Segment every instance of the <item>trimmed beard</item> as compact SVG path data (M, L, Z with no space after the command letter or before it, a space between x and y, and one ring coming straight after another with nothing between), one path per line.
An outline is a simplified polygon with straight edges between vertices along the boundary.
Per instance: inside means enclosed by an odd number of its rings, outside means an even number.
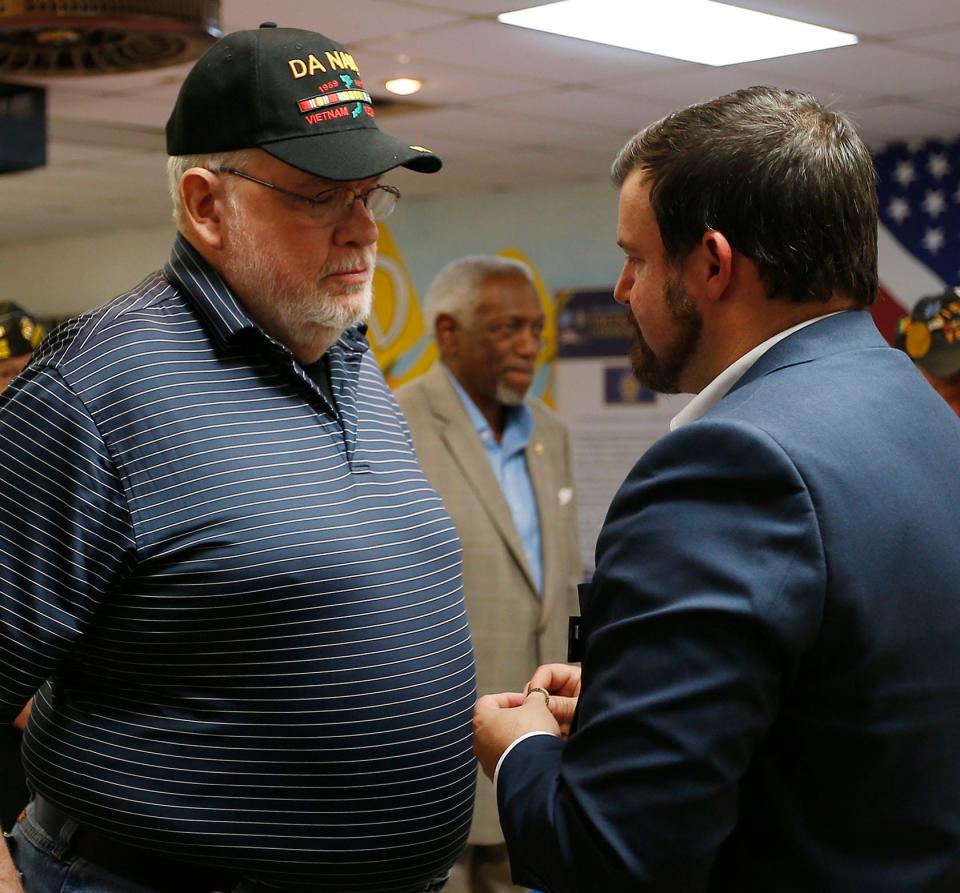
M265 251L252 235L242 207L231 199L230 203L235 215L234 225L230 234L233 244L233 257L224 270L228 281L255 310L254 316L270 334L287 333L287 337L277 337L289 347L305 329L318 328L336 340L349 326L367 319L372 309L372 272L376 255L376 246L357 250L324 264L311 280L289 273L272 253ZM359 266L371 269L371 278L361 284L324 283L327 276L355 269Z
M663 356L657 357L644 338L633 314L627 312L634 331L634 337L630 353L630 359L634 375L640 383L656 392L667 394L679 393L679 378L698 345L702 327L702 316L688 295L679 276L668 277L663 289L663 295L668 311L680 327L680 331L672 346L665 350Z
M527 390L522 391L511 387L502 382L497 382L495 397L501 406L517 406L523 403L527 394Z

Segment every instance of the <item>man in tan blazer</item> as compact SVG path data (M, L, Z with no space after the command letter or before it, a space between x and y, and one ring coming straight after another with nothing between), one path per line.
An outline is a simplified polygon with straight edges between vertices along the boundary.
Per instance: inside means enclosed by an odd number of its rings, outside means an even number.
M581 577L568 437L563 424L542 402L528 395L541 342L544 314L527 267L517 261L487 256L462 258L446 266L433 281L424 303L425 318L436 339L441 362L417 380L399 389L397 398L407 418L420 464L450 513L463 545L464 590L476 657L479 692L509 690L545 662L565 660L568 616L578 612L576 586ZM477 791L476 811L466 851L445 890L454 893L503 893L514 890L492 787L484 778Z

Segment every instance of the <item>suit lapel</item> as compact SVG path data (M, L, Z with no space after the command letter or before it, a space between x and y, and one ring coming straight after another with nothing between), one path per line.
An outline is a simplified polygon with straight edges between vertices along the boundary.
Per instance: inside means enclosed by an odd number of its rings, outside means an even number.
M532 590L535 591L535 583L516 526L484 448L460 399L439 361L427 374L426 392L433 412L442 422L440 434L462 472L466 484L471 487L520 567Z

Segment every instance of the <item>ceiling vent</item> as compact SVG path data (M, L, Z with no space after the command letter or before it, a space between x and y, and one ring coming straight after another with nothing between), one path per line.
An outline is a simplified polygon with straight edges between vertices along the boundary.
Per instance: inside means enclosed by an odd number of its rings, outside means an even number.
M0 0L0 75L61 76L126 73L178 64L196 58L219 37L219 0Z

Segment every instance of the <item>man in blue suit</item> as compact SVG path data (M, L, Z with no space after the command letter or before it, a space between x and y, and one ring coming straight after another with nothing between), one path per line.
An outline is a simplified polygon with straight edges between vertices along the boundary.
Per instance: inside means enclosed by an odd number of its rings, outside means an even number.
M662 391L697 395L633 469L616 495L598 539L596 576L581 594L583 667L540 667L525 692L486 696L475 708L476 751L496 790L515 881L555 893L736 891L740 893L912 893L960 890L960 554L956 536L960 497L960 422L902 354L885 345L866 310L876 294L876 194L871 157L848 121L807 96L760 86L680 111L638 133L622 150L612 170L620 192L618 237L626 259L614 293L637 327L632 361L639 380Z

